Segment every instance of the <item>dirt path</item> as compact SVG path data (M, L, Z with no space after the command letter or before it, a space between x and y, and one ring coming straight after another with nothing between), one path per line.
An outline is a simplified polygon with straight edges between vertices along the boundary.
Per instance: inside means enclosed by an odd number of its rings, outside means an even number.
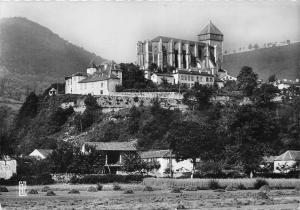
M108 190L96 192L92 192L80 191L80 194L70 194L65 190L57 190L55 196L45 196L45 192L39 190L39 194L31 195L24 197L19 197L15 187L11 187L7 193L0 194L0 203L5 210L12 209L93 209L139 209L143 210L158 209L175 209L183 206L187 209L196 209L227 210L232 209L255 210L300 210L300 197L299 193L292 190L272 190L270 195L271 199L267 200L263 199L257 199L256 195L258 191L252 190L225 192L214 192L210 190L200 191L184 191L181 193L171 193L165 190L159 190L150 192L136 191L132 194L124 194L123 191L114 191Z

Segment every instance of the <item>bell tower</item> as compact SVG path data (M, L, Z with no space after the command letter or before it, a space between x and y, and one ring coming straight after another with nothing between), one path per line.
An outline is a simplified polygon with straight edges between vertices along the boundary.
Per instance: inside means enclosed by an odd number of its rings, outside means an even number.
M208 44L209 46L214 48L211 53L211 57L214 57L214 61L216 64L217 69L220 69L223 62L223 44L224 36L222 32L210 21L210 22L198 35L198 41Z

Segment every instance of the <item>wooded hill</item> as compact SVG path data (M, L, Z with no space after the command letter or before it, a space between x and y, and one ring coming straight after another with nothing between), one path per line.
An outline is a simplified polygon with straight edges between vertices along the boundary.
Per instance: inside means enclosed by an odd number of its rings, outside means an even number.
M60 37L47 28L25 18L18 17L1 19L0 24L0 44L1 48L0 65L0 80L1 96L6 96L23 101L24 95L33 90L39 92L47 87L52 83L57 82L62 82L65 76L79 71L83 71L92 60L99 63L105 60L101 57L89 52L82 48L74 45Z
M288 79L295 80L296 78L300 78L300 42L299 42L288 45L275 47L257 49L252 51L236 53L232 54L224 55L224 64L223 68L229 71L229 73L236 77L243 66L249 66L253 68L254 72L258 73L260 79L267 80L269 76L275 74L278 79Z

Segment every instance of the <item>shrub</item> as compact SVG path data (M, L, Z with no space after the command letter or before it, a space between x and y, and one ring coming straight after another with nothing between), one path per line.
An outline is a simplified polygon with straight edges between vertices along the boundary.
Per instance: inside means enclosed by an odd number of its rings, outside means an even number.
M208 184L209 188L209 189L213 189L213 190L221 188L218 181L216 180L210 180Z
M124 193L125 194L133 194L134 193L132 189L127 189L129 190L125 190Z
M50 190L50 187L48 186L44 186L41 191L44 192L46 192Z
M270 189L268 185L264 185L258 189L260 190L260 191L265 193L269 193L270 191Z
M100 191L103 189L103 185L102 185L99 183L97 183L97 190Z
M8 189L4 186L0 186L0 192L8 192Z
M92 186L91 186L89 187L88 187L87 191L90 192L97 192L97 188Z
M7 185L18 185L19 181L19 180L26 181L27 185L38 185L53 184L54 182L50 173L44 173L46 174L42 174L29 176L15 175L13 176L9 179L8 180L0 179L0 184Z
M75 177L75 176L70 179L70 183L73 184L94 184L101 183L105 184L106 183L112 183L116 182L121 183L142 182L143 180L143 176L141 175L116 175L109 174L105 175L85 175L81 177Z
M146 187L142 190L145 191L153 191L153 188L150 186L144 186Z
M48 192L47 190L46 196L55 196L56 195L53 191L49 190Z
M198 190L196 186L188 186L183 190L188 191L197 191Z
M224 189L227 191L236 191L236 188L231 185L229 185Z
M172 187L171 191L169 192L174 193L181 193L182 192L179 187Z
M28 191L28 194L38 194L38 191L34 189L32 189Z
M237 189L242 190L246 190L246 186L245 188L244 184L240 183L237 185Z
M267 181L263 179L256 179L256 181L254 183L254 189L258 189L263 186L265 185L269 185Z
M115 183L113 185L113 190L116 191L121 190L121 186L119 184Z
M80 193L79 190L73 189L67 193L70 194L79 194Z

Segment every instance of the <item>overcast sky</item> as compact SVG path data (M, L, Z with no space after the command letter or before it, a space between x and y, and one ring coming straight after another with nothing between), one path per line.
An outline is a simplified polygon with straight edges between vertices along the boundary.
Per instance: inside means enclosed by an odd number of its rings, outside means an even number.
M0 2L0 13L1 17L7 17L20 16L25 17L46 27L63 38L94 53L108 59L112 59L118 62L135 62L136 56L136 45L137 41L142 40L151 39L159 35L185 39L196 40L196 36L207 23L211 20L224 34L224 50L231 50L257 43L260 45L267 42L278 42L289 39L292 40L300 40L300 5L299 1L255 1L246 2L234 1L228 2L198 1L158 1L154 2Z

